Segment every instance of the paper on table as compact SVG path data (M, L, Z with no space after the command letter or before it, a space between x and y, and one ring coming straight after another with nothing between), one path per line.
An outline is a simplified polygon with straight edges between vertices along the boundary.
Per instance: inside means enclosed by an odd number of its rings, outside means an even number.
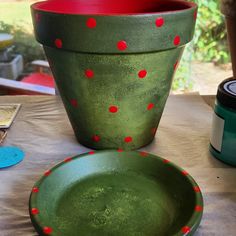
M16 146L25 151L25 161L13 168L6 169L0 172L0 236L38 236L31 223L28 211L28 201L31 190L34 184L43 173L59 162L64 160L67 157L91 151L77 142L62 102L58 96L0 96L0 104L13 103L22 103L21 112L16 116L17 122L12 123L12 127L8 134L8 138L4 141L4 146ZM236 173L235 168L228 166L214 158L209 153L209 139L211 131L213 109L206 104L199 95L187 95L169 96L156 136L152 143L142 149L142 151L149 152L167 159L175 163L183 168L191 174L200 186L203 194L205 203L203 219L199 228L194 236L231 236L235 235L236 229L235 219L236 213ZM207 104L213 104L215 99L213 96Z
M16 115L19 110L20 106L20 104L0 104L0 128L9 128L11 125Z

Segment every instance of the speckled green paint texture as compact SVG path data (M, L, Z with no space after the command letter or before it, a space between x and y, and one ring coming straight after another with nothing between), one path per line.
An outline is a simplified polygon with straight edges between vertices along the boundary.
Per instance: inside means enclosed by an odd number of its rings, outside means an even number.
M36 10L32 6L32 13L36 37L38 41L44 45L44 49L77 139L83 145L96 149L111 149L118 148L130 150L139 148L151 142L155 135L171 86L172 80L186 43L192 39L196 18L197 6L180 11L173 11L147 14L116 16L59 14Z
M87 146L98 149L107 148L118 148L133 149L142 146L151 142L155 134L156 129L161 117L165 103L169 93L175 64L181 54L182 48L155 53L142 54L116 55L103 55L83 54L63 51L45 47L45 50L48 60L53 62L51 69L56 77L57 84L78 141ZM87 78L85 71L88 69L92 70L94 74L92 78ZM140 78L138 74L143 68L148 72L144 78ZM118 110L114 114L108 109L114 105ZM126 137L132 137L132 141L128 142L124 141ZM163 65L168 64L172 65L172 69ZM97 136L97 140L93 139ZM64 68L71 68L67 70Z
M152 236L156 235L161 236L174 236L193 235L199 224L202 216L203 206L202 195L198 186L190 175L170 162L161 158L147 153L137 152L101 151L89 154L85 154L66 160L50 170L34 186L30 199L30 213L32 221L37 230L40 235L48 235L43 231L51 230L50 236L111 236Z

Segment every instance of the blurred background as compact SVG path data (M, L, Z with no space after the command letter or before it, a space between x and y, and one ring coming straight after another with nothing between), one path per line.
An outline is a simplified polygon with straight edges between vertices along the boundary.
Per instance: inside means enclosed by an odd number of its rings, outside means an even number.
M172 93L184 93L197 91L201 94L215 94L219 83L232 75L230 59L227 40L226 30L223 16L220 12L219 0L195 0L199 7L197 22L194 40L187 46L174 80L172 88ZM46 60L41 46L36 41L33 34L33 30L29 5L36 1L26 0L0 0L0 33L8 33L14 35L14 48L12 48L13 53L22 55L23 59L23 70L15 80L21 80L26 75L32 72L34 68L29 66L32 61L39 60Z

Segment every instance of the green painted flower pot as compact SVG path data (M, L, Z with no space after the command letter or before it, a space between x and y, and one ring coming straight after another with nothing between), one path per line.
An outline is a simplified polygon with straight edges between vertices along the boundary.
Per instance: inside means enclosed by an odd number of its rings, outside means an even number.
M193 35L197 12L197 6L193 3L183 1L133 0L110 1L104 0L82 1L51 0L44 2L39 2L32 5L32 15L36 38L43 46L76 136L80 143L93 149L111 149L115 148L130 149L136 149L150 143L153 139L163 111L171 86L174 73L179 62L185 45L192 39Z

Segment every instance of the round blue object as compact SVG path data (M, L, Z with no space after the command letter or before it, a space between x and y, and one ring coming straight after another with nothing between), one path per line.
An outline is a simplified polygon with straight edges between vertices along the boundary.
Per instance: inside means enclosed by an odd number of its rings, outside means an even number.
M16 147L0 147L0 169L3 168L9 167L17 164L23 160L24 156L24 152L20 149Z

